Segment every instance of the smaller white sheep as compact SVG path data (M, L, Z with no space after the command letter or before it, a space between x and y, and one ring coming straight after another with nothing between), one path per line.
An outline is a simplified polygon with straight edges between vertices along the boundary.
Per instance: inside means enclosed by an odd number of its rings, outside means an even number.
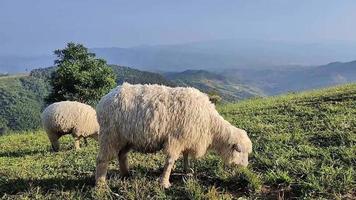
M59 151L59 143L58 141L60 137L67 134L71 134L75 139L75 150L80 149L80 139L84 138L85 143L87 143L86 138L91 137L97 140L99 132L99 125L97 121L96 112L91 106L81 103L73 101L63 101L49 105L43 112L41 116L44 129L45 130L52 145L52 149L55 151Z

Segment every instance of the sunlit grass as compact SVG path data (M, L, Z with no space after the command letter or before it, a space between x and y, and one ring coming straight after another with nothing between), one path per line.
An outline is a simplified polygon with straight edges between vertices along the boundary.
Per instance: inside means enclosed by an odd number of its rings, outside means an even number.
M46 134L42 131L5 135L0 137L0 198L11 199L98 199L106 198L119 199L235 199L239 197L253 198L264 198L268 197L274 199L279 197L290 198L355 198L356 178L355 168L356 164L356 84L298 94L293 94L277 97L248 100L235 104L224 105L218 107L219 112L228 120L236 126L247 130L254 146L250 164L248 168L238 168L226 166L214 153L210 153L202 159L193 162L191 175L187 176L182 173L182 162L178 161L171 177L172 187L166 190L160 188L157 180L162 170L164 158L161 153L148 155L137 153L130 153L129 158L131 177L122 179L119 174L116 161L111 162L108 177L109 190L104 192L95 190L94 184L95 159L98 146L95 141L90 140L89 146L84 147L78 151L73 151L73 140L70 136L62 137L61 142L61 150L57 153L50 152L50 147Z

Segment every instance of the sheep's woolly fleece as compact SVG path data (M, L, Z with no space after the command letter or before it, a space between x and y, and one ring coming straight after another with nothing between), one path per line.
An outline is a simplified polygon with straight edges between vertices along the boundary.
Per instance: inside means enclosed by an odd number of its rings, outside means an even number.
M217 151L224 159L228 163L240 163L247 166L248 160L248 155L252 150L252 144L245 131L234 127L220 116L206 94L202 93L196 89L179 87L174 88L157 85L132 85L125 82L123 85L116 88L102 98L97 107L98 120L101 127L101 132L99 136L100 148L99 157L103 157L107 156L109 160L122 148L128 145L135 150L142 152L154 152L163 149L169 155L176 157L183 152L187 152L194 157L200 157L204 155L207 149L211 148ZM230 150L234 143L238 145L241 151L238 155Z
M65 134L71 134L75 137L87 137L94 134L98 134L99 129L99 125L97 121L96 112L91 106L81 103L73 101L63 101L49 105L43 112L41 117L42 119L43 126L45 130L49 136L52 134L58 134L58 136Z

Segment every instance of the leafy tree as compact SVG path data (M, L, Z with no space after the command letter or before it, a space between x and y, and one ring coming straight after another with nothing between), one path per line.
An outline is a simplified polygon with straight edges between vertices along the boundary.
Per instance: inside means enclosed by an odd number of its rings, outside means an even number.
M95 58L95 54L89 52L88 49L81 44L68 43L66 49L56 50L54 52L57 57L55 64L57 68L52 74L50 82L52 86L52 91L46 100L48 103L67 100L77 101L93 105L105 94L116 85L115 80L115 75L112 70L107 64L105 60Z

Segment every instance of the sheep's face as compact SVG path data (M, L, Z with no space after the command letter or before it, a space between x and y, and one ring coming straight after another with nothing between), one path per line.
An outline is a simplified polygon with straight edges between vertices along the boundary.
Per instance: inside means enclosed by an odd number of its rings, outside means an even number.
M233 128L232 134L230 140L230 142L226 150L225 160L227 164L242 166L246 167L248 164L248 157L250 152L251 154L252 150L252 143L247 134L244 130Z

